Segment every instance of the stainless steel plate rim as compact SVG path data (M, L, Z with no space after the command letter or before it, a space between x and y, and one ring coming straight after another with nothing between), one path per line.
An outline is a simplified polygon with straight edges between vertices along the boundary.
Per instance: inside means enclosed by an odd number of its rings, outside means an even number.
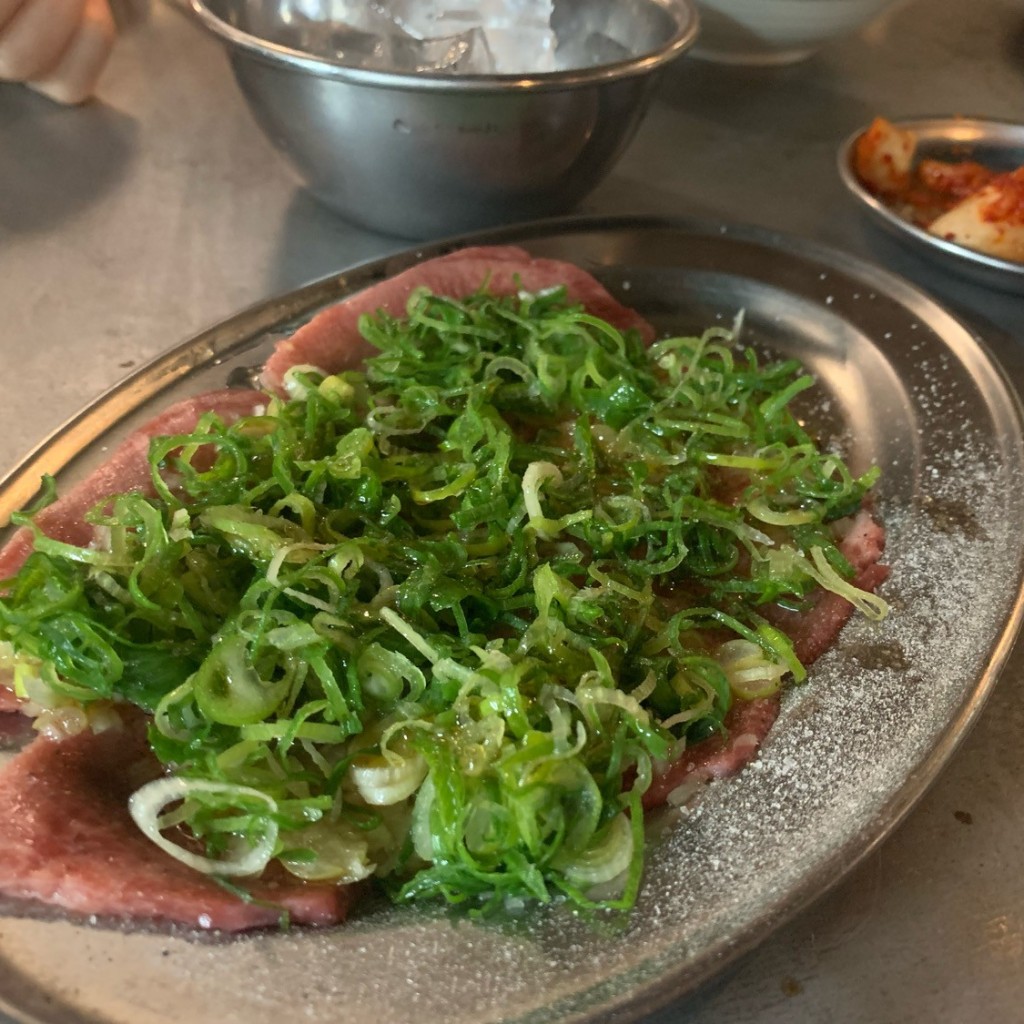
M463 236L360 265L250 309L205 332L132 374L44 443L0 483L0 519L28 499L41 470L55 472L89 449L90 442L176 388L191 390L202 375L226 374L230 362L252 362L255 346L318 309L416 261L464 244L520 244L536 247L546 255L585 250L588 257L580 259L629 301L625 288L640 286L641 266L622 271L617 254L633 246L637 251L664 250L681 260L686 274L666 264L674 282L685 284L691 269L686 261L703 248L741 255L749 269L739 272L720 267L722 281L757 279L759 254L791 260L804 276L790 287L804 287L812 274L818 291L834 280L853 295L836 295L837 301L887 302L906 313L906 329L927 328L942 342L929 356L950 357L953 368L984 382L986 410L999 420L1008 472L1024 470L1024 435L1019 400L982 344L967 328L916 288L878 268L824 246L764 230L659 218L565 218ZM875 815L862 830L814 862L790 887L768 893L736 928L693 950L673 966L666 966L663 956L681 949L676 932L667 932L663 944L645 949L642 929L631 968L583 991L569 989L539 1007L517 1011L515 1002L505 1005L500 1019L582 1021L633 1019L699 985L841 879L891 833L938 774L978 714L1011 647L1024 608L1020 588L1020 552L1006 579L1013 581L978 674L953 688L949 713L911 772L885 793ZM49 1019L15 1002L13 991L0 989L0 1006L24 1022ZM282 947L269 935L227 947L229 951ZM0 936L0 984L18 970ZM105 942L102 934L62 924L76 942ZM727 799L745 786L741 775L737 786L721 788ZM371 935L363 921L355 926L351 935ZM815 307L824 318L830 315L824 297ZM72 1004L71 1010L93 1021L85 1009ZM650 269L655 278L662 269L660 262ZM713 257L707 267L718 273ZM345 940L347 928L334 934Z

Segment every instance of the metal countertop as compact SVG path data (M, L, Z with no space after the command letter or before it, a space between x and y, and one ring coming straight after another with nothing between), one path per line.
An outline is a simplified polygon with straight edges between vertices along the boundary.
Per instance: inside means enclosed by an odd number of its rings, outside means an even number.
M139 363L247 305L408 243L356 230L296 187L248 115L217 44L177 11L139 0L93 105L64 110L18 86L0 85L0 347L8 365L0 411L0 470L5 470L48 432ZM879 112L893 117L959 113L1024 122L1024 2L1014 1L911 0L861 34L831 45L804 63L777 69L734 68L685 58L668 70L657 101L623 161L580 212L682 215L757 224L812 238L872 260L911 280L952 308L978 330L1018 388L1024 392L1024 297L990 291L954 277L881 233L844 192L833 167L839 141ZM1017 648L979 722L933 788L898 831L842 884L695 995L651 1015L650 1024L817 1022L857 1024L1024 1020L1024 705L1015 694L1024 681L1024 650Z

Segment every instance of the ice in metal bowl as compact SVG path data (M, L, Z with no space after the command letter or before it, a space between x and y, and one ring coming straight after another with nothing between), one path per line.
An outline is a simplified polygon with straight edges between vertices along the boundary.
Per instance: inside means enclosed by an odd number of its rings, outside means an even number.
M378 46L376 39L349 35L333 56L328 56L302 11L310 8L287 0L188 0L198 19L224 42L239 85L259 125L312 192L356 224L401 237L420 238L566 212L600 182L626 148L642 119L662 69L694 42L698 20L691 0L555 0L552 24L559 37L560 62L578 66L518 74L455 73L442 62L419 71L384 70L361 58ZM599 40L598 47L580 45L583 38Z

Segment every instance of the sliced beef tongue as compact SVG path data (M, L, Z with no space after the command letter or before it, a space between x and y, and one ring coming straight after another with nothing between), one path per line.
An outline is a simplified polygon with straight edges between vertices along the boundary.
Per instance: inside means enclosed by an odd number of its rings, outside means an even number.
M261 903L248 903L166 854L142 834L126 810L130 794L159 771L146 745L143 722L134 721L128 726L95 734L89 731L56 743L40 736L0 769L0 893L9 898L32 899L85 915L171 922L195 928L233 932L278 924L283 908L299 924L327 925L343 920L353 899L355 888L280 880L248 887Z
M15 695L12 689L4 683L0 682L0 714L8 713L12 713L20 711L21 703Z
M565 285L569 301L582 304L589 312L624 330L634 327L648 343L654 339L654 330L638 313L618 303L596 279L579 267L557 260L532 258L526 251L510 245L466 248L422 263L325 309L288 339L280 342L263 369L263 383L271 390L280 391L285 372L293 366L309 364L331 373L353 368L375 351L358 332L359 317L381 311L397 317L403 314L413 289L426 286L436 295L461 299L486 286L495 295L510 295L522 290L534 292Z
M644 807L650 809L658 807L669 801L670 795L677 791L683 797L691 795L700 784L716 779L727 778L737 773L755 757L777 717L779 709L779 696L737 702L727 715L725 721L726 734L713 736L689 748L662 773L656 776L643 798Z
M272 388L279 388L285 371L293 365L311 363L330 373L357 365L373 351L358 332L359 316L381 310L400 316L413 289L424 285L440 295L462 298L486 284L495 294L506 295L520 290L535 291L565 285L570 299L622 329L635 328L650 342L655 332L639 314L618 303L588 272L562 261L532 258L525 250L512 246L470 247L420 264L324 310L290 338L279 343L263 369L264 381ZM36 523L49 537L84 546L93 539L93 530L82 517L99 500L114 493L149 489L148 443L153 436L189 432L203 413L213 411L229 422L265 404L267 398L256 390L227 389L198 396L175 404L134 432L99 469L36 517ZM18 530L0 552L0 581L14 574L31 550L31 531Z
M766 614L776 626L784 630L793 642L796 654L805 665L809 665L831 647L841 630L853 613L853 606L843 598L833 593L822 591L811 608L798 611L775 609ZM856 514L839 546L842 553L855 569L853 584L863 590L872 592L889 577L889 568L881 563L885 542L885 530L873 517L869 509L862 509Z
M0 768L0 893L9 898L37 900L81 914L130 919L155 919L199 928L235 931L277 924L284 908L297 923L328 924L344 919L353 896L351 889L294 882L258 884L251 892L260 903L248 903L163 852L142 834L128 814L127 801L134 789L159 770L146 745L144 726L138 720L124 730L81 734L58 743L39 736ZM228 422L258 411L267 397L258 391L231 389L204 394L173 405L130 435L101 467L34 518L44 534L69 543L87 545L94 540L94 528L84 520L85 513L105 497L125 491L150 491L149 442L153 436L191 432L203 414L212 411ZM14 575L32 550L32 532L22 527L0 551L0 581ZM0 712L18 711L18 702L10 689L0 683Z
M35 516L35 524L49 537L80 546L88 546L94 540L95 530L84 518L86 513L101 500L114 494L132 491L151 492L151 481L148 455L150 439L157 436L192 432L205 412L215 412L227 423L256 412L268 399L262 392L245 389L225 389L200 395L174 404L133 432L102 465L81 482ZM0 582L14 576L32 551L32 531L23 527L14 533L0 551ZM0 681L0 713L18 711L19 704L10 689Z
M25 715L13 713L0 713L0 754L20 749L35 738L36 734L33 728L32 720ZM15 706L7 711L15 711L20 710Z
M146 747L142 722L134 721L122 731L87 732L58 743L39 737L0 768L0 894L17 899L35 899L82 914L175 922L194 927L235 931L277 924L282 906L299 923L328 924L345 919L355 888L306 884L281 877L256 885L252 896L273 906L245 902L163 852L138 831L126 808L131 792L159 770ZM331 373L357 365L371 351L357 330L360 315L381 310L400 316L414 288L425 286L436 294L461 298L485 285L499 295L566 285L569 299L622 329L635 328L650 343L655 332L637 313L622 306L589 274L567 263L534 258L518 247L469 248L421 264L323 311L277 348L264 367L264 384L277 391L289 366L309 363ZM225 390L179 402L132 434L103 466L36 517L36 524L49 536L82 546L93 542L94 532L83 515L103 498L119 492L150 489L148 446L152 436L189 432L203 413L213 411L229 422L258 410L267 397L257 391ZM671 793L734 774L755 757L778 714L778 697L737 703L726 719L726 735L695 744L655 779L643 802L649 808L665 803ZM810 663L832 644L853 609L844 599L824 593L807 612L775 612L772 619L792 637L800 660ZM856 518L840 547L857 570L856 585L871 591L889 575L880 563L885 531L863 510ZM32 532L22 528L0 549L0 584L16 572L32 549ZM18 709L12 693L0 683L0 712Z
M644 797L644 806L650 809L664 804L674 791L684 798L702 783L736 774L757 755L777 716L779 708L778 696L736 703L725 719L726 735L710 737L688 749L662 773L656 776ZM853 612L853 606L843 598L830 592L821 591L812 607L798 612L773 608L768 617L791 637L797 656L808 666L830 648ZM861 509L854 518L840 544L840 550L855 569L854 585L871 593L889 577L889 568L881 563L885 542L885 531L868 509Z
M94 540L94 528L85 521L84 515L102 499L118 493L136 491L151 492L150 466L148 460L149 443L155 436L187 433L193 430L202 416L212 410L228 423L252 413L268 401L262 392L246 389L225 389L203 394L174 404L133 432L102 465L81 482L36 515L34 521L44 534L57 540L85 547ZM32 533L26 527L16 531L0 551L0 581L11 578L32 551Z

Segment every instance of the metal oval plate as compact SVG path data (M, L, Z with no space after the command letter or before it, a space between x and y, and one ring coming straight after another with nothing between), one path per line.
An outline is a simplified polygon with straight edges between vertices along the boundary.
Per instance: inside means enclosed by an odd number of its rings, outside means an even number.
M908 245L943 264L947 270L968 277L984 285L1014 292L1024 292L1024 263L989 256L933 235L904 219L862 185L853 170L852 156L856 142L866 129L859 129L840 146L838 158L839 175L844 185L875 217L878 223ZM900 129L912 131L919 139L915 157L953 161L971 159L1000 171L1009 171L1024 165L1024 125L1007 122L964 117L902 120L892 122Z
M817 245L758 230L674 221L618 218L539 223L460 240L521 243L538 255L570 259L596 273L614 293L646 313L661 331L695 332L745 311L744 339L802 359L820 379L819 396L803 413L860 468L877 461L883 472L878 508L888 527L890 619L879 626L851 623L837 648L815 664L809 684L791 690L760 759L737 778L707 788L683 819L661 822L636 912L617 925L576 919L558 908L534 908L517 918L483 924L436 910L400 911L372 902L343 928L254 935L229 941L156 931L123 931L10 908L0 919L0 1006L17 1021L106 1024L320 1021L459 1024L631 1020L692 989L831 886L894 828L947 761L988 694L1021 620L1024 445L1021 410L999 369L968 329L919 291L882 270ZM87 470L133 423L176 398L245 377L278 337L328 303L455 243L450 242L364 265L244 312L134 374L39 448L0 488L0 515L32 494L43 468L69 479Z

